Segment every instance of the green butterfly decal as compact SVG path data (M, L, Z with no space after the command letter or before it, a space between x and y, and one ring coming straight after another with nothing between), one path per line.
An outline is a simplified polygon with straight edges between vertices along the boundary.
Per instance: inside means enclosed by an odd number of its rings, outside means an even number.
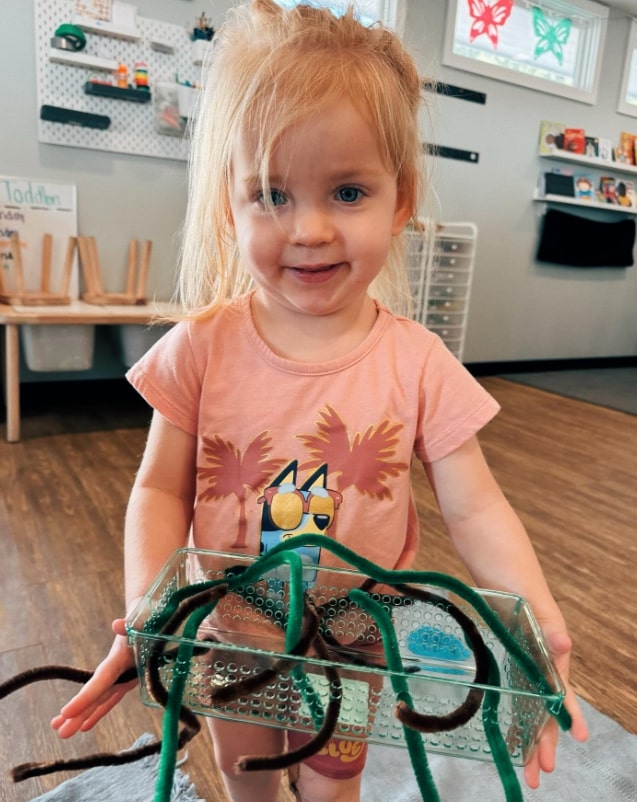
M572 20L568 18L563 18L555 24L551 23L540 8L535 6L532 8L533 16L533 25L535 34L539 38L534 53L535 60L544 53L553 53L561 66L563 62L563 46L567 43L571 30L572 24Z

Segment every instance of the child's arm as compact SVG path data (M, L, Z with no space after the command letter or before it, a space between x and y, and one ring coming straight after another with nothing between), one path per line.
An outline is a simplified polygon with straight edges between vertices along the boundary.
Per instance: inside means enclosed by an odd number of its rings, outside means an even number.
M424 465L444 521L454 544L478 587L516 593L528 601L545 636L553 659L568 689L565 704L573 719L571 734L579 741L587 740L588 731L574 693L568 684L568 674L571 645L563 616L551 593L532 545L522 524L490 472L475 436L454 452L441 460ZM525 770L526 783L531 787L539 786L539 772L553 770L558 733L556 721L552 720L543 735L538 748Z
M144 454L132 491L127 510L125 528L125 564L126 610L131 611L168 558L176 549L186 545L193 509L195 478L196 438L175 427L158 413L154 413ZM121 673L133 664L133 656L125 638L124 619L116 619L113 623L113 630L116 635L108 655L97 668L93 677L62 709L51 724L61 738L69 737L77 732L90 730L136 683L114 687L114 682Z

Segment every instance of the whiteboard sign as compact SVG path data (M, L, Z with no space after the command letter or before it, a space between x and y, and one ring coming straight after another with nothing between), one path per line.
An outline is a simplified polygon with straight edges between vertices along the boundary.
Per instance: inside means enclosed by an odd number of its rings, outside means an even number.
M50 282L52 293L59 290L69 237L77 237L77 215L76 186L37 179L0 176L0 267L3 271L6 286L10 292L15 292L16 287L10 238L15 231L19 234L25 286L26 291L39 291L41 278L44 234L52 235L51 277ZM77 298L79 293L79 280L76 255L68 294L73 298Z

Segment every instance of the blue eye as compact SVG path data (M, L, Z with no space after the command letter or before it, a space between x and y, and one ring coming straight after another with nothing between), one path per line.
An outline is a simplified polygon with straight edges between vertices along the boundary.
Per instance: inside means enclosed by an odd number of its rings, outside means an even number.
M361 196L361 190L355 187L351 187L347 186L349 187L344 187L338 190L337 195L339 199L345 203L353 203L357 201Z
M257 200L266 206L271 207L275 207L283 205L287 202L286 196L280 191L276 189L270 189L268 192L268 197L262 192L258 192Z

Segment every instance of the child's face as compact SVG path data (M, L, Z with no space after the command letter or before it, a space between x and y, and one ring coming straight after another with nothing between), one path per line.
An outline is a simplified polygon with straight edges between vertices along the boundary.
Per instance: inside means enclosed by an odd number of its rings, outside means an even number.
M344 100L288 129L275 149L269 171L270 195L274 208L265 208L260 178L255 169L252 152L247 138L236 146L233 156L233 177L230 196L232 220L243 264L257 285L256 300L281 314L289 313L313 316L340 315L355 311L365 299L368 287L384 265L392 238L402 230L412 211L399 201L395 176L382 160L374 134L367 122L349 101Z

